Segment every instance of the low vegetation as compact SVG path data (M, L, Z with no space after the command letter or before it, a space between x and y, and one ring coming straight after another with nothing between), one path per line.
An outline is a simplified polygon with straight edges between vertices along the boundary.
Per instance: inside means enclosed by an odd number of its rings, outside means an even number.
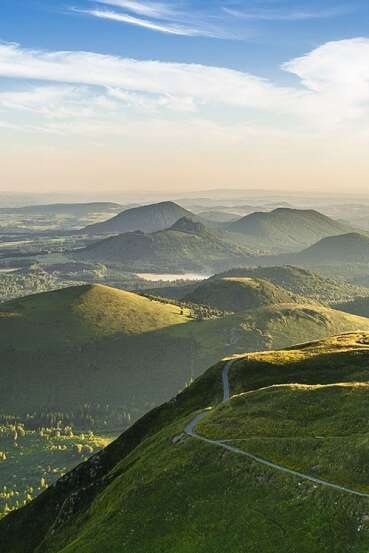
M183 435L183 429L196 412L210 406L209 414L198 427L197 431L219 439L231 439L240 448L268 456L284 466L308 472L358 490L369 490L367 479L368 451L366 446L368 431L365 417L368 389L369 334L357 333L343 335L283 351L250 354L237 357L230 374L233 399L223 406L221 377L224 361L213 367L174 400L151 412L104 450L63 478L27 506L7 516L0 524L0 535L4 546L14 553L98 553L105 550L153 553L157 551L187 553L191 551L220 553L226 550L271 553L290 551L302 553L367 553L369 541L369 519L368 500L285 474L228 451Z

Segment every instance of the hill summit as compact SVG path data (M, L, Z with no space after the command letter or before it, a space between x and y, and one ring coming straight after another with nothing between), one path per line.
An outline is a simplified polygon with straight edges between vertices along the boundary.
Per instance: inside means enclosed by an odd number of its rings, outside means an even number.
M258 241L261 245L279 247L281 250L296 249L309 246L323 237L337 235L351 230L348 226L334 220L314 210L304 210L285 208L279 208L269 212L256 212L246 216L228 226L229 231L235 233L239 233Z
M189 217L183 217L171 226L171 230L181 232L198 234L202 234L206 232L206 226L202 223L198 221L193 220L193 218Z
M181 315L181 309L176 306L148 299L133 293L96 284L77 286L21 298L1 305L0 316L0 330L3 342L17 347L19 351L33 349L39 350L42 344L46 351L58 347L94 341L114 336L131 336L166 328L172 325L187 321L186 316Z
M185 299L192 302L209 306L226 311L231 311L235 312L258 308L268 305L287 303L294 303L295 300L291 294L282 288L263 279L246 277L226 277L219 279L211 279L203 283L199 286L190 294Z
M162 230L171 226L178 220L183 217L195 217L192 213L173 202L168 201L137 207L125 210L109 220L86 227L84 230L90 234L118 234L135 231L139 230L146 233L150 233Z
M234 268L229 271L213 276L212 279L228 277L242 277L261 278L269 281L278 286L283 288L296 295L320 302L333 303L348 301L358 296L369 296L369 288L357 286L349 282L342 280L337 280L324 277L318 273L310 271L304 268L288 265L282 266L259 267L253 268Z
M306 249L295 257L300 261L322 265L331 264L352 263L368 263L369 259L369 236L355 232L336 236L325 238L310 247Z

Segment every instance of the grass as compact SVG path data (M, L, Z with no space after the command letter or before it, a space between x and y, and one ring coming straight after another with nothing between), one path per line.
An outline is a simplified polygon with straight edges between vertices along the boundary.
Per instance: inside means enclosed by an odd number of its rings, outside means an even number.
M318 305L281 304L263 307L225 316L219 319L209 320L200 323L194 322L186 325L176 326L169 329L169 333L179 337L191 337L203 347L198 351L205 365L206 363L206 356L212 353L218 358L236 353L258 351L288 347L294 344L303 342L307 340L317 340L331 335L354 330L369 330L369 323L368 319L351 315Z
M194 303L209 305L212 307L226 311L243 311L249 309L254 309L265 305L294 302L294 298L289 292L265 280L257 278L241 277L227 277L220 279L209 280L201 284L192 292L188 295L185 299Z
M83 285L62 290L40 294L20 299L3 305L1 309L0 330L4 340L8 345L13 343L18 349L39 348L41 338L47 350L54 346L59 347L66 343L71 344L100 339L105 337L135 335L158 330L174 325L187 322L189 312L174 305L154 301L132 293L100 285Z
M367 416L369 369L369 334L357 333L344 335L288 350L244 355L237 358L231 373L232 392L238 395L227 404L220 405L222 395L221 376L223 363L217 364L174 400L148 414L95 458L81 466L22 510L7 517L0 523L0 538L11 553L46 553L97 553L108 550L114 553L221 553L225 551L254 553L261 551L268 553L367 553L369 545L369 501L287 475L210 445L188 438L173 442L196 412L210 405L213 409L198 429L209 435L243 441L241 446L293 468L315 471L318 477L327 477L352 486L368 489L368 439Z
M246 277L266 279L274 284L283 288L294 294L319 302L334 304L350 301L357 296L369 296L369 288L357 286L349 282L325 277L320 274L301 268L302 267L286 266L263 267L251 268L236 268L220 275L216 275L211 278L228 277ZM364 315L364 313L355 313L357 314Z
M133 421L156 405L169 399L218 359L235 353L284 347L303 340L321 338L331 334L348 330L369 329L369 320L341 313L321 306L284 304L236 313L210 320L196 321L190 318L190 309L99 285L86 285L28 297L5 304L0 311L0 320L2 369L0 373L0 399L3 412L15 415L24 415L33 410L43 408L54 410L77 410L82 404L99 404L128 411Z
M229 440L240 448L292 469L343 485L350 486L360 491L369 492L369 427L367 419L367 413L369 401L369 383L342 383L326 385L311 385L293 384L272 386L235 396L230 402L215 409L199 426L198 431L209 437Z

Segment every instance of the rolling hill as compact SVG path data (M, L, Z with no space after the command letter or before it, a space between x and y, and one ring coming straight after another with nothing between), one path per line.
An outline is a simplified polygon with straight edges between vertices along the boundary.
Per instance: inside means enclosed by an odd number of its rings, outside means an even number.
M123 410L132 421L145 413L148 409L168 399L219 357L241 351L250 351L289 346L298 341L321 338L334 333L359 329L369 330L369 320L318 305L290 303L271 303L284 298L281 290L276 297L272 284L269 289L263 282L263 290L271 290L270 305L222 316L209 308L186 304L178 305L99 285L78 286L22 298L2 305L0 312L0 353L2 360L0 375L0 404L4 413L24 416L33 411L55 411L77 413L83 404L93 411L97 404L106 406L107 417L115 420Z
M191 377L192 371L201 370L196 360L197 352L190 339L182 340L168 334L168 329L191 322L189 310L168 303L151 300L138 295L98 285L85 285L26 297L1 305L0 322L2 366L0 372L0 400L3 413L24 414L33 410L43 410L78 411L83 403L92 406L98 403L111 406L112 411L118 406L131 412L131 417L136 412L142 413L151 405L164 400L176 390L180 389ZM189 367L187 356L194 361Z
M318 265L336 265L352 263L369 263L369 237L363 234L355 233L342 234L335 236L325 238L296 255L296 260L303 263L308 263Z
M40 339L42 335L42 347L48 350L96 341L107 337L136 335L163 329L169 326L186 322L187 318L180 308L174 305L156 302L132 293L100 285L83 285L26 297L0 306L0 323L2 339L9 346L21 351L33 350L40 347Z
M260 267L254 268L236 268L212 277L212 279L228 277L245 277L266 279L272 283L285 289L294 294L320 302L331 304L331 303L344 302L351 300L357 296L369 296L369 288L362 286L357 286L349 282L342 280L338 280L324 277L318 273L299 267L287 265L283 266Z
M218 267L225 268L241 262L249 254L246 249L226 242L209 231L202 223L194 221L187 217L183 217L168 229L148 234L141 232L131 232L108 238L91 245L81 250L74 252L74 256L84 260L114 263L122 264L127 270L135 272L211 272Z
M285 290L263 279L246 277L224 277L226 278L208 280L201 284L192 292L188 295L184 297L184 300L194 303L207 305L219 309L232 312L258 308L267 305L286 303L293 303L295 300L291 294Z
M297 250L310 245L324 237L342 234L351 230L349 227L330 218L314 210L301 210L285 208L278 208L271 212L257 212L246 216L235 222L230 224L227 228L229 232L234 233L241 234L258 244L270 250L289 251Z
M115 553L191 553L249 552L280 553L296 551L300 553L365 553L369 546L368 502L369 493L368 474L369 459L367 418L369 334L358 333L343 335L286 350L242 355L215 365L176 398L149 413L104 450L65 476L25 507L9 515L0 522L0 538L4 551L15 553L99 553L106 550Z
M225 315L221 317L187 325L180 325L172 328L168 332L182 338L193 337L204 349L198 353L204 367L210 351L218 358L236 353L258 351L288 347L294 344L319 339L339 333L360 330L369 330L368 319L319 305L298 303L268 304L257 308Z
M168 201L160 203L142 206L125 210L109 220L99 223L87 226L84 230L91 234L101 235L106 234L112 235L130 232L139 231L150 233L162 230L171 226L182 217L195 217L192 213L173 202Z

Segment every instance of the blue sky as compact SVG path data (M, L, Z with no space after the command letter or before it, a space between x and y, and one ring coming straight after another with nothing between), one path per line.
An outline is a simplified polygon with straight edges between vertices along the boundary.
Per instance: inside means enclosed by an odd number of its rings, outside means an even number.
M366 190L369 174L369 2L365 1L216 0L212 1L157 0L2 0L0 26L0 163L2 169L1 189L23 190L88 188L100 193L119 190L122 185L129 188L172 190L174 182L178 191L219 186L352 189Z
M26 47L56 50L87 50L142 59L156 59L166 61L193 62L234 68L252 72L256 70L264 75L285 78L278 71L279 64L304 53L325 42L366 35L369 21L369 2L360 0L355 1L285 1L273 0L259 1L249 0L234 1L228 0L168 2L174 13L163 21L168 26L174 21L186 27L206 31L208 27L223 38L215 38L173 35L122 22L94 17L86 13L94 10L130 15L146 21L161 22L161 18L155 18L113 5L83 0L1 0L0 40L17 42ZM179 15L175 14L174 6Z

